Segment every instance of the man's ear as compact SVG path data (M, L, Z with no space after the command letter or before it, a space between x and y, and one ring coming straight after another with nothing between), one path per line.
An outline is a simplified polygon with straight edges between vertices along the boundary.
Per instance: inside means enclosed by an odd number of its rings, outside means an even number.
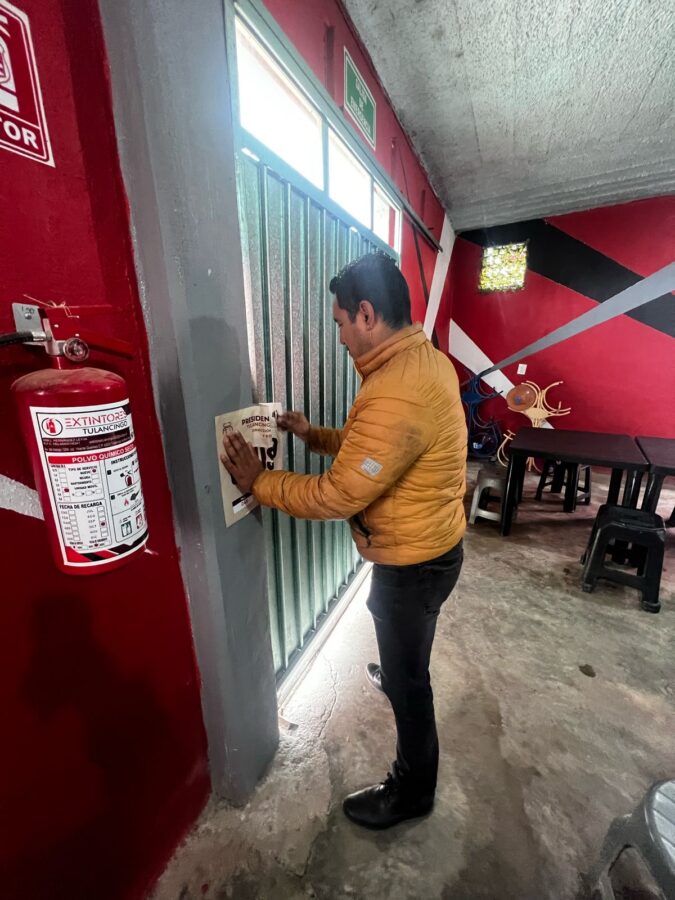
M364 323L369 330L375 326L376 322L376 317L374 308L372 304L369 300L362 300L359 305L359 310L362 314L364 318Z

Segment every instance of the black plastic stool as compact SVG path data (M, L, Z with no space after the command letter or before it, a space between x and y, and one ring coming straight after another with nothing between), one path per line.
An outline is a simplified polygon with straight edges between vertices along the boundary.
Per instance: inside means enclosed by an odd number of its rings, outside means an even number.
M662 517L647 511L618 506L602 505L597 515L586 551L581 560L585 565L581 588L586 592L592 592L600 578L631 586L642 593L641 605L644 610L655 613L660 611L659 593L665 546L665 527ZM630 546L628 553L629 565L637 570L637 575L608 565L605 557L614 551L615 543Z
M569 478L573 479L574 487L574 507L578 500L582 500L586 506L591 503L591 466L581 465L552 460L545 460L536 495L536 499L541 501L544 490L550 486L551 493L561 493L568 483ZM583 487L579 484L582 473L583 475Z

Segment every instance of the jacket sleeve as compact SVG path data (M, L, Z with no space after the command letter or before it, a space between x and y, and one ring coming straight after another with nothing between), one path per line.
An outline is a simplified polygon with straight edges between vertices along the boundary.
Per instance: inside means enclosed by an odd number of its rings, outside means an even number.
M348 519L368 506L401 477L428 445L434 433L433 425L428 408L414 400L380 397L365 401L357 413L329 471L321 476L302 475L286 472L263 472L254 482L253 493L261 504L276 508L297 518L316 519Z
M326 428L311 426L307 440L307 446L311 451L321 455L337 457L342 441L342 433L341 429Z

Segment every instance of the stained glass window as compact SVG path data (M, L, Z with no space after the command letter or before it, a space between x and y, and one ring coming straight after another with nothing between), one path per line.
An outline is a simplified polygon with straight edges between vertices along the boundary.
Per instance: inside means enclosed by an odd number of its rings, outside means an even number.
M484 248L479 283L479 290L483 292L512 291L523 288L527 264L527 242L521 243L512 243L499 246L489 246Z

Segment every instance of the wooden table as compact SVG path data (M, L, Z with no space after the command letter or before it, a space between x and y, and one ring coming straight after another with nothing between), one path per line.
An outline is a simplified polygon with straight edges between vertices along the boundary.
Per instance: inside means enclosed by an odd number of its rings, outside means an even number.
M514 510L520 497L528 457L561 461L566 463L604 467L612 470L607 503L614 504L618 503L623 473L628 473L623 498L624 505L632 505L641 473L649 471L649 464L634 439L627 435L537 428L525 428L520 431L509 445L510 457L502 509L501 532L504 537L510 533ZM568 477L565 498L565 510L573 509L575 488L574 479Z
M675 439L638 436L636 440L642 452L649 463L649 478L643 501L642 507L651 512L655 512L657 507L663 483L666 477L675 475ZM670 519L675 521L675 509Z

